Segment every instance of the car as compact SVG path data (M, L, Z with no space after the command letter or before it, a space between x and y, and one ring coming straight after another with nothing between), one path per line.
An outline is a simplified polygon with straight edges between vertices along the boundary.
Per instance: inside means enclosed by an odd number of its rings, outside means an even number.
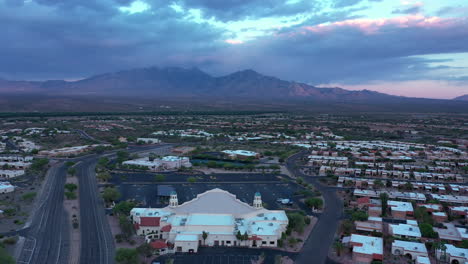
M278 202L284 205L291 205L293 204L291 200L289 199L283 198L279 198L281 199L277 199L277 203Z

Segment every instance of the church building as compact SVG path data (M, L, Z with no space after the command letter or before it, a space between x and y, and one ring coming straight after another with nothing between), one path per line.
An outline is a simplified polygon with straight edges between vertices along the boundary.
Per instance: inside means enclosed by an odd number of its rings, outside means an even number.
M135 208L131 210L131 217L138 235L145 236L148 242L155 248L159 249L161 253L174 252L197 252L199 246L228 246L263 247L276 247L277 243L288 224L287 214L282 210L268 210L263 208L260 192L255 193L252 205L242 202L229 192L216 188L197 195L194 199L179 205L176 192L171 193L168 207L162 208Z

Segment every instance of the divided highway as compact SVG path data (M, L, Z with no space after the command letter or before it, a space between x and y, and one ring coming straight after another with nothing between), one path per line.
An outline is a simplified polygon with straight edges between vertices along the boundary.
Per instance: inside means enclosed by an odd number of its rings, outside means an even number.
M95 175L95 169L98 157L94 156L81 161L77 166L79 182L80 212L81 245L80 254L80 263L86 264L91 263L109 264L114 263L115 248L114 241L104 210L104 203L99 193Z
M34 212L31 222L26 224L26 227L17 233L26 237L25 242L18 258L17 263L22 264L60 264L68 262L68 255L70 243L69 234L69 227L66 213L63 207L64 191L64 186L66 178L66 169L63 163L59 163L54 165L49 169L44 187L39 198L39 203Z

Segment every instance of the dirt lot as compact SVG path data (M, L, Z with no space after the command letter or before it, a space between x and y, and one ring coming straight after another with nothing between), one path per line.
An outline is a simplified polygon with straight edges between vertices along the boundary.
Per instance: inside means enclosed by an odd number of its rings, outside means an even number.
M33 211L34 206L34 202L41 188L41 183L40 179L31 179L32 181L19 182L20 179L10 182L17 187L15 191L7 194L0 194L0 209L4 211L4 216L0 220L0 232L6 232L21 229L27 220L31 211ZM28 176L20 176L24 178Z

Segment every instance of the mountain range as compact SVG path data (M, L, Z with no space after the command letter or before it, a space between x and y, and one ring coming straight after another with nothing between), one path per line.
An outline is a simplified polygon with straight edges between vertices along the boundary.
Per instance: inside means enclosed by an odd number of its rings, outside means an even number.
M468 102L462 98L455 100L442 100L404 97L391 95L368 90L352 91L340 88L322 88L302 83L282 80L278 78L263 75L252 70L245 70L219 77L212 76L197 68L161 67L149 67L102 74L76 81L53 80L43 81L13 81L0 79L0 95L19 96L42 96L65 97L69 98L75 96L83 98L130 98L155 99L159 100L168 99L186 100L187 102L198 101L214 102L214 100L235 102L252 101L269 103L276 102L294 102L303 104L318 103L341 104L370 105L382 107L382 105L391 105L390 111L406 106L412 108L419 105L439 111L455 107L463 112L468 112Z
M464 94L466 95L459 96L455 98L454 99L454 100L463 101L468 101L468 94Z
M38 93L43 94L86 95L93 94L100 95L147 96L170 97L221 97L270 99L275 98L288 99L310 98L324 100L363 100L381 98L396 97L389 95L368 90L356 91L351 91L340 88L320 88L302 83L285 81L277 78L263 75L251 70L244 70L220 77L214 77L196 68L184 69L186 68L170 67L166 68L150 67L103 74L77 81L70 82L61 80L37 81L9 81L0 79L0 93Z

